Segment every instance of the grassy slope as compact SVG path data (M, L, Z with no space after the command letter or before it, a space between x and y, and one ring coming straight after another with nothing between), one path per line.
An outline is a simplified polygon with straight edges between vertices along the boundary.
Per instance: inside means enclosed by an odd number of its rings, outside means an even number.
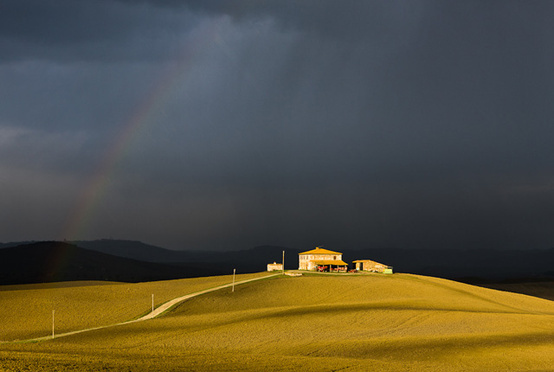
M554 363L554 303L532 297L486 289L440 279L410 275L396 274L392 276L376 275L350 276L310 276L272 279L237 287L236 292L220 291L187 301L162 318L73 336L36 344L0 345L0 362L8 368L47 368L55 364L62 370L97 370L103 368L114 370L285 370L296 369L325 371L338 369L363 370L375 369L398 370L549 370Z
M55 310L56 324L56 332L60 333L87 328L113 324L129 320L146 313L151 309L152 295L153 293L156 307L173 298L231 282L233 276L218 276L214 277L182 279L178 280L137 283L92 282L71 282L0 286L0 341L7 341L51 335L52 310ZM266 274L237 274L237 281Z
M542 282L530 282L508 283L501 283L481 284L479 285L483 287L495 289L512 292L520 293L543 298L554 301L554 281L544 281Z

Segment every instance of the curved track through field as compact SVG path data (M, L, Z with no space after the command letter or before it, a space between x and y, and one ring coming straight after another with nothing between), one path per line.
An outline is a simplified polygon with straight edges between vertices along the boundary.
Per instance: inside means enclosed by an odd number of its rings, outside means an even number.
M101 329L123 325L147 320L155 318L167 311L174 306L184 301L197 296L223 289L255 281L277 276L283 274L279 273L256 278L249 279L226 284L181 296L168 301L156 308L151 312L136 319L114 324L96 327L56 334L55 337L49 336L23 340L0 342L0 344L13 343L33 342L51 340L56 338L68 336L85 332Z

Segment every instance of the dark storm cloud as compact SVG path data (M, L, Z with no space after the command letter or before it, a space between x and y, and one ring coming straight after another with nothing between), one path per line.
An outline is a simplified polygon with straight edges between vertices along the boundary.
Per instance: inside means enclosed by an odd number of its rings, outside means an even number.
M7 0L0 5L0 46L3 52L0 56L0 62L28 59L79 61L111 61L124 60L128 61L159 60L165 58L175 57L176 46L178 34L189 30L195 26L195 19L185 14L177 15L173 12L155 7L151 7L146 4L135 6L114 1L58 0L45 2L29 0Z
M548 2L490 1L301 1L104 1L7 1L0 4L0 120L2 181L11 196L34 177L45 185L44 197L21 209L20 216L34 216L51 207L51 199L69 209L120 135L140 111L144 122L116 164L87 237L130 237L175 247L235 247L266 243L291 245L445 247L546 247L554 240L548 227L554 218L552 164L553 75L550 66L554 51L553 6ZM9 210L20 210L5 197L0 201Z

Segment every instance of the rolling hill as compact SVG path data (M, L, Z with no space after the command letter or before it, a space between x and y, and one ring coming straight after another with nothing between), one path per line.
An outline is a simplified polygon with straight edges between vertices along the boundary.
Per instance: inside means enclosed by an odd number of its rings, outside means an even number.
M436 278L405 274L384 275L374 274L339 275L311 274L300 277L279 277L239 286L235 292L223 290L200 296L184 302L161 318L83 333L43 342L28 344L0 344L0 364L9 370L56 370L167 371L191 370L196 371L270 371L293 370L320 371L364 371L376 369L387 371L483 371L487 370L520 371L547 371L554 365L554 302L522 295L497 291ZM81 294L82 288L65 288L64 298L78 297L91 303L90 310L79 315L85 319L102 305ZM186 282L201 285L202 278L179 281L158 282L158 291L179 286L182 291L187 291ZM111 290L122 296L137 284L113 285ZM19 297L5 300L7 304L30 297L22 293ZM136 309L137 314L149 309L146 304ZM21 288L22 292L34 290L40 295L40 289ZM213 285L213 279L206 278L205 286ZM22 320L33 315L21 313Z
M92 327L106 326L126 321L148 313L151 309L153 294L155 307L172 299L188 293L192 293L232 282L232 275L179 279L167 281L128 283L97 281L80 281L0 286L0 342L41 337L51 334L52 309L56 311L56 333L70 332ZM265 276L267 273L235 275L237 281Z

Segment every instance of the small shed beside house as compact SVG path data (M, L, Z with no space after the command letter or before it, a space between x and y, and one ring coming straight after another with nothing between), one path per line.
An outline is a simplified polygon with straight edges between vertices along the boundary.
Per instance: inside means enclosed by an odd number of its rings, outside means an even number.
M348 263L342 261L342 253L328 250L318 247L314 249L306 252L299 253L299 270L335 271L346 272Z
M363 260L356 260L352 262L356 265L356 270L361 271L380 272L378 273L392 274L393 267L371 260L365 259Z

